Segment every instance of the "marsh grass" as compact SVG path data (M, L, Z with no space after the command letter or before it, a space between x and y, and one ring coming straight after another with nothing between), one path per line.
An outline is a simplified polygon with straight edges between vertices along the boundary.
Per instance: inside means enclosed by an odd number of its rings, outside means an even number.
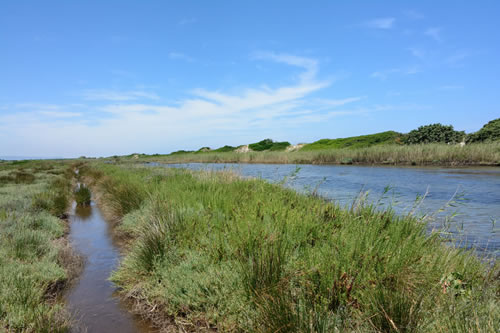
M121 214L123 223L117 227L126 231L134 241L127 255L111 279L128 294L141 301L146 316L159 309L176 318L179 324L194 327L200 323L224 331L285 332L330 332L334 331L371 332L497 332L500 321L498 263L488 267L471 252L446 246L437 233L427 235L425 222L413 216L398 216L390 209L384 210L362 199L351 207L342 207L312 195L305 195L258 179L247 180L220 172L198 172L175 169L96 164L86 173L99 175L98 187L107 195L103 198ZM457 275L461 278L460 283L453 280Z
M76 200L77 205L80 205L85 206L90 205L91 201L91 192L89 188L83 184L80 184L74 192L75 202Z
M66 282L71 272L66 265L70 260L67 255L68 249L60 240L63 236L65 228L63 222L56 217L64 213L69 201L70 180L63 175L68 175L62 163L32 162L17 163L9 162L0 164L0 175L8 174L9 179L0 189L0 331L17 332L65 332L69 326L69 318L59 297L59 292Z
M203 162L208 163L262 163L327 164L396 165L427 165L450 166L495 165L500 165L500 142L492 143L471 144L461 147L457 145L437 144L405 145L385 144L362 148L319 149L322 145L311 151L303 150L288 152L251 152L247 153L227 152L219 152L189 153L170 155L141 157L138 162L153 161L172 163Z

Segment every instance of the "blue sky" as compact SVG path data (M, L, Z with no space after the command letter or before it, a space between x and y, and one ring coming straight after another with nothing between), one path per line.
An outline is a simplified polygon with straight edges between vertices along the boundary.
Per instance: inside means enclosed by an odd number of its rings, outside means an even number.
M394 130L404 132L429 123L452 124L457 130L476 131L487 121L500 117L500 24L498 18L500 2L496 1L190 1L4 1L0 1L0 156L104 156L134 153L166 153L174 150L244 144L268 138L296 143Z

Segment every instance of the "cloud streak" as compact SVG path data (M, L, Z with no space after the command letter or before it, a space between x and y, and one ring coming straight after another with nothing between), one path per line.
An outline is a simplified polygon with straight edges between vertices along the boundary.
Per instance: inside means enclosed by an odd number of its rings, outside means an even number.
M378 18L367 21L362 25L369 28L378 29L389 29L393 28L396 19L392 17L386 17L384 18Z
M142 99L155 100L159 100L160 98L157 94L149 92L137 90L129 91L105 90L85 90L81 95L84 100L91 101L129 101Z

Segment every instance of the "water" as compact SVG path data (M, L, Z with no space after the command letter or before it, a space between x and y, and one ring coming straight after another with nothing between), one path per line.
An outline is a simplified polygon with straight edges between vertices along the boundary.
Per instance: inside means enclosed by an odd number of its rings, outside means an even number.
M75 286L66 294L66 299L69 309L77 320L76 325L71 332L118 332L122 333L135 332L152 332L149 326L138 318L130 314L126 306L120 302L119 298L114 295L116 288L108 279L111 273L117 266L120 260L120 254L117 247L113 243L108 227L97 205L92 202L90 206L84 207L77 206L74 202L70 218L70 237L71 246L78 252L84 256L86 260L84 270Z
M381 206L391 206L400 214L407 214L413 209L417 196L428 193L416 212L421 215L426 214L435 216L429 227L444 230L453 238L458 246L473 247L487 255L500 256L500 168L462 168L458 169L438 168L352 166L267 164L217 164L189 163L187 164L169 164L164 166L180 168L221 170L230 169L244 176L261 178L273 182L281 182L285 177L289 178L285 185L304 192L315 192L324 197L335 201L342 205L351 205L361 191L368 191L370 202L377 202L381 199ZM289 177L296 172L297 168L301 168L295 177ZM437 213L442 207L446 207L445 212ZM153 166L164 165L156 163L149 163ZM450 221L451 215L455 215ZM385 193L389 186L389 191Z

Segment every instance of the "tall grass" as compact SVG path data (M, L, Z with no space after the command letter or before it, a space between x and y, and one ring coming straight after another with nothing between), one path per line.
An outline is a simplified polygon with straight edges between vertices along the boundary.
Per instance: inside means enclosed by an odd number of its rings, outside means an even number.
M91 201L91 192L89 188L83 184L80 184L74 192L74 194L75 200L78 205L84 205L82 206L90 205Z
M65 227L63 222L56 217L64 214L70 198L70 173L64 165L58 163L38 162L15 163L9 162L0 164L0 175L13 175L4 179L0 187L0 331L17 332L59 332L68 331L69 319L59 298L58 292L72 274L67 264L71 260L68 256L69 251L64 242L60 241L64 234Z
M201 162L212 163L285 163L302 164L306 163L315 164L370 164L393 165L429 165L452 166L487 165L500 165L500 143L492 143L472 144L461 147L457 145L436 144L414 145L379 145L366 148L321 149L310 151L274 152L251 152L247 153L223 152L189 153L172 155L141 157L140 162L145 160L172 163Z
M123 289L123 293L140 300L146 314L157 313L173 316L179 325L212 327L224 331L281 332L394 332L495 332L499 330L500 308L498 303L499 265L487 266L470 252L445 246L437 234L426 235L426 224L410 216L398 217L391 210L381 211L366 203L348 209L312 196L308 196L259 180L244 180L226 172L197 172L185 170L97 164L89 171L100 175L100 189L106 193L105 200L113 206L119 205L123 223L118 227L134 239L131 249L111 279ZM109 184L118 187L124 186L127 190L112 191Z

